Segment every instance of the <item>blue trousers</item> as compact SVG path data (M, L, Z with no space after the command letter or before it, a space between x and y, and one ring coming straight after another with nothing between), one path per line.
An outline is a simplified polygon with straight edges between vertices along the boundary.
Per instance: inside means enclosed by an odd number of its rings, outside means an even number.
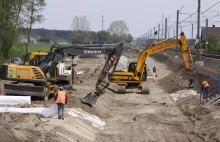
M64 104L57 104L58 106L58 118L64 118L64 111L65 109Z

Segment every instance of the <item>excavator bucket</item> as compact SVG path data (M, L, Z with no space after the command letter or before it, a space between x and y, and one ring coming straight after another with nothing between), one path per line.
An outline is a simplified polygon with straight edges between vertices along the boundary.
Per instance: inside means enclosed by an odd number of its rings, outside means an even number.
M190 78L188 87L190 88L194 88L195 85L194 84L195 81L192 79L191 80Z
M190 77L188 87L190 88L194 88L196 83L196 76L193 72L193 74L189 74L189 79Z
M100 95L99 95L95 93L90 93L82 99L81 98L81 102L90 106L92 106L96 104L97 100Z

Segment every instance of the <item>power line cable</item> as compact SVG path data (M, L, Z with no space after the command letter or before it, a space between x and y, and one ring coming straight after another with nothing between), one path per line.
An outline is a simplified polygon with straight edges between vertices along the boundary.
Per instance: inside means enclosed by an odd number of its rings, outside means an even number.
M220 1L219 1L213 5L201 13L201 16L203 14L215 6L219 3L220 3Z

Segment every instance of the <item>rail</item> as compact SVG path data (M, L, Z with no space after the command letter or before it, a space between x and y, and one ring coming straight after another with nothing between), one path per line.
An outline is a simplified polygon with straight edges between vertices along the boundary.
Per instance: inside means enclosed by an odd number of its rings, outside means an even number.
M218 54L202 53L201 56L207 57L211 58L220 59L220 55ZM191 51L191 54L195 55L198 53L195 51ZM175 51L177 50L171 49L167 49L167 51ZM181 52L179 49L178 52Z

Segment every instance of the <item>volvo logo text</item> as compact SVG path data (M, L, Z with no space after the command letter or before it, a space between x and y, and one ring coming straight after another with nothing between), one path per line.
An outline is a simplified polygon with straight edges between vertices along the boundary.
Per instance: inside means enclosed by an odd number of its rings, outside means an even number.
M84 50L84 53L89 54L101 54L101 51L97 50Z

